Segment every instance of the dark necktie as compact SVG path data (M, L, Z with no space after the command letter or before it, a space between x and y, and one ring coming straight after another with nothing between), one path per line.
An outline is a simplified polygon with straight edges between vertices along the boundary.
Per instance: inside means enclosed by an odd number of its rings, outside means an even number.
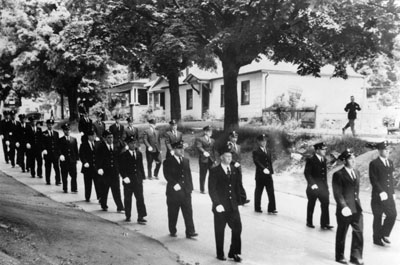
M229 178L231 175L231 171L229 165L227 168L227 174Z
M356 180L356 177L353 170L351 172L351 176L353 180Z
M183 159L181 158L183 157L179 157L179 161L182 166Z

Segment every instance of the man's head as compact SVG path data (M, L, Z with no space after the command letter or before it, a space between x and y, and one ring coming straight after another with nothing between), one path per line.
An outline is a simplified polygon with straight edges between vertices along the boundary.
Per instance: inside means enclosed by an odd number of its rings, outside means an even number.
M9 120L11 118L11 114L10 111L5 111L3 112L4 116L4 119Z
M238 138L238 134L234 131L232 131L229 135L229 141L235 144L237 143Z
M382 142L378 144L377 143L377 148L380 156L383 158L388 159L389 157L390 152L389 147L389 143L387 141L383 141L385 142Z
M232 161L232 146L228 144L226 144L221 148L219 152L220 154L221 163L225 165L229 165Z
M342 152L338 159L343 161L345 166L348 168L353 169L355 166L355 162L356 162L354 153L349 149L347 149L343 152Z
M26 115L25 114L22 114L18 115L18 117L21 123L25 123L26 121Z
M156 124L155 118L154 120L153 118L148 120L149 125L153 128L155 128Z
M318 143L314 145L315 152L319 155L324 157L326 154L327 146L322 142Z
M354 102L354 96L351 96L350 98L351 102Z
M137 142L136 138L132 135L128 136L125 140L129 148L129 150L133 151L134 150L135 150L137 143Z
M126 120L128 124L128 126L133 127L133 119L130 117L129 116Z
M67 123L61 126L61 127L65 136L69 136L70 132L70 125Z
M122 117L120 114L116 114L116 116L115 114L113 118L114 118L116 124L119 124L120 120Z
M54 124L54 120L50 119L49 118L46 122L46 125L48 130L52 130L52 128Z
M265 148L267 144L267 135L265 134L260 134L262 135L258 135L256 139L257 140L257 144L261 147Z
M113 142L113 135L110 130L108 130L108 129L104 131L103 136L107 144L111 145Z
M177 131L178 124L177 123L175 120L172 120L169 122L171 130L173 131Z
M204 134L208 136L209 137L213 136L212 135L212 127L208 125L204 127L203 128Z
M88 140L91 142L95 141L96 135L94 131L95 130L90 129L92 130L90 130L87 132Z
M179 157L183 157L184 153L184 143L182 140L172 144L172 147L174 151L174 155L178 156Z

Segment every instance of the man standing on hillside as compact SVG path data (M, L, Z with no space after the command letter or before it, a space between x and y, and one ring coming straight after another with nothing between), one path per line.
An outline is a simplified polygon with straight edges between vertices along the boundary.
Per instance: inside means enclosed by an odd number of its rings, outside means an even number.
M155 119L152 119L148 120L149 124L149 128L144 132L143 136L143 140L146 147L146 154L148 174L148 179L152 179L152 177L154 176L155 179L158 179L158 175L161 165L161 149L160 134L158 130L156 128L156 123ZM153 176L152 174L152 165L154 161L156 165L154 170L154 174Z
M211 167L216 165L216 160L214 144L216 142L211 138L212 134L212 127L208 126L203 127L204 135L196 139L196 146L199 152L199 162L200 188L200 192L204 194L205 192L205 182L207 173Z
M388 142L382 142L377 145L379 153L379 157L370 162L369 169L369 175L372 188L372 195L371 204L372 212L374 217L373 222L373 243L379 246L383 246L390 243L389 237L396 220L397 215L395 201L394 181L393 174L394 170L393 163L389 158ZM382 224L382 215L385 214L385 218Z
M358 103L354 102L354 96L350 96L351 102L347 104L344 110L348 113L348 122L342 130L343 134L345 134L345 130L349 127L351 127L351 130L354 137L355 135L355 127L354 129L355 124L355 120L357 117L357 112L355 111L361 111L361 109Z

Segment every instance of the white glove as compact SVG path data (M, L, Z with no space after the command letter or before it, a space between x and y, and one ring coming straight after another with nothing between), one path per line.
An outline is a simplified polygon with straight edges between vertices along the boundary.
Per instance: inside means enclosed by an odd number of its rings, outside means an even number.
M90 164L89 166L89 163L86 162L84 165L85 168L89 168Z
M12 136L14 134L11 132L9 132L9 135Z
M379 194L381 201L384 201L388 199L388 196L386 192L382 192Z
M125 148L125 150L128 150L129 148L130 147L126 145Z
M153 150L153 149L150 145L148 148L149 153L150 152L154 151Z
M26 147L27 149L31 149L31 145L28 143L27 142Z
M225 210L223 206L224 205L219 204L221 205L216 206L216 211L219 213L226 211Z
M211 155L206 151L204 151L203 154L205 157L209 157Z
M0 139L3 139L5 137L2 135L0 135Z
M131 183L129 178L128 177L124 177L126 178L123 178L123 182L126 184L127 184Z
M6 143L7 147L8 146L10 145L10 141L7 140Z
M263 171L264 174L270 174L270 172L266 167Z
M48 153L47 150L43 150L42 154L45 155L49 154Z
M235 161L234 167L239 168L240 167L240 163L236 162Z
M18 142L15 144L18 149L20 147L20 143Z
M179 184L175 184L177 185L173 185L175 186L173 187L175 191L177 191L181 190L181 188Z
M104 173L103 169L98 169L98 171L97 171L100 176L101 174L101 177Z
M83 136L84 134L84 132L80 132L80 135Z
M347 217L352 215L351 209L350 208L346 206L346 207L343 208L341 212L344 217Z
M314 190L318 189L318 186L315 184L314 183L311 187L312 190Z
M97 137L96 136L95 141L100 141L99 137Z
M64 155L60 155L60 161L65 161L65 156Z
M396 194L393 194L393 200L396 200Z
M170 153L173 157L174 154L174 150L171 150Z

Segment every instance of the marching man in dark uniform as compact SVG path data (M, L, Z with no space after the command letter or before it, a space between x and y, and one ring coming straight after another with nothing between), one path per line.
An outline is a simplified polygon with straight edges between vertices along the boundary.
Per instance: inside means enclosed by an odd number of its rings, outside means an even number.
M237 262L241 262L242 258L240 257L241 251L241 235L242 227L239 209L238 206L242 204L240 192L241 182L241 172L236 168L231 166L232 156L230 145L225 145L220 152L221 164L215 167L210 170L210 175L208 184L209 192L212 202L212 210L214 214L214 223L216 246L217 259L222 260L226 260L224 253L224 236L226 224L231 228L232 232L230 249L227 256Z
M120 123L120 119L123 117L119 114L116 114L114 117L115 123L111 125L109 129L113 136L113 144L116 150L120 153L123 149L125 146L124 137L125 139L125 130L123 125L121 124Z
M75 193L77 192L77 162L79 158L78 146L76 138L70 136L70 127L68 123L62 126L63 131L65 136L59 139L60 155L60 163L63 186L64 193L67 193L68 187L68 173L71 178L71 191Z
M96 122L93 123L93 130L94 130L96 135L97 141L102 141L103 137L103 134L106 128L105 127L105 123L103 121L103 114L100 112L97 113L97 118Z
M10 161L12 167L15 167L15 149L16 139L17 123L14 118L14 112L12 111L8 111L4 113L5 117L5 118L2 122L2 127L1 125L2 130L1 134L3 139L3 146L5 154L5 158L7 165Z
M49 185L51 184L50 178L51 174L51 166L53 165L54 170L55 174L55 182L57 186L61 184L60 172L59 161L60 154L59 141L59 133L53 130L54 121L50 119L46 121L47 130L43 132L42 143L43 141L43 155L45 163L45 172L46 184Z
M132 136L135 137L136 143L137 144L138 144L139 138L139 132L137 128L135 126L134 128L133 119L130 117L129 116L126 120L128 124L128 125L125 129L125 139Z
M333 174L332 183L332 187L335 200L337 204L336 213L338 227L336 233L336 240L335 257L336 261L342 264L347 264L347 261L344 256L346 236L350 224L353 228L351 249L350 262L354 264L363 264L362 258L363 252L363 217L361 203L359 197L360 175L359 171L354 168L355 164L355 156L350 150L346 150L339 156L339 160L344 161L344 167Z
M137 222L140 224L146 224L147 220L143 218L147 216L146 206L145 205L143 193L143 179L145 179L145 176L143 164L143 158L141 152L137 148L137 138L133 135L129 135L125 140L127 143L129 149L125 151L121 154L120 161L120 173L123 181L124 193L124 200L126 221L131 222L132 195L134 195L136 200L137 216L138 214Z
M394 170L393 163L389 158L388 142L383 142L376 145L379 153L379 157L369 163L369 176L372 187L372 194L371 205L373 216L373 243L380 246L391 243L389 237L395 223L397 215L395 200L394 180L393 173ZM386 216L382 224L382 217L383 213Z
M149 129L148 129L144 131L143 140L146 147L146 154L148 173L148 179L152 179L152 165L154 161L156 165L154 171L154 175L155 179L158 179L158 175L161 165L161 151L160 134L158 130L156 130L156 121L153 119L148 120L150 126Z
M268 213L273 214L277 214L275 197L274 192L274 188L272 175L274 174L272 162L271 153L267 149L267 136L264 134L257 136L257 140L258 146L253 152L253 160L256 167L256 173L255 180L256 184L254 196L255 198L254 206L255 212L262 213L261 206L261 201L262 195L264 188L266 189L269 201L268 206Z
M232 131L229 135L229 140L227 144L231 145L232 155L232 166L233 166L237 168L241 171L241 163L240 165L241 157L241 150L240 145L237 144L238 136L238 134L234 131ZM241 188L241 201L245 204L251 202L249 201L251 200L247 199L247 195L245 190L243 186Z
M19 115L20 122L17 127L16 134L16 138L17 158L17 163L21 168L22 172L25 172L26 169L29 169L27 165L27 151L26 147L28 131L28 126L26 122L26 117L23 113Z
M304 172L307 183L307 188L306 192L308 200L307 211L307 221L306 225L311 228L316 228L313 224L313 214L317 198L320 200L321 206L321 220L320 218L321 229L328 230L334 227L330 225L329 210L329 190L327 180L327 165L325 156L327 147L323 142L314 145L315 153L311 158L307 159Z
M85 111L79 121L78 128L78 129L82 136L81 138L81 142L86 141L87 141L87 133L93 129L93 123L91 119L89 117L89 113L86 111Z
M99 182L96 170L96 151L100 142L95 140L96 135L94 131L92 130L87 132L87 141L83 141L80 146L79 151L79 157L82 163L82 167L81 171L84 175L85 195L85 199L88 203L90 200L93 183L94 185L98 201L100 199L101 191L101 185Z
M192 177L190 168L189 159L183 157L184 153L184 146L183 140L172 144L173 154L164 161L163 166L164 177L166 178L167 182L166 194L167 198L169 228L170 236L175 237L177 232L176 226L178 218L179 210L181 209L185 224L186 229L185 233L187 238L199 236L195 231L193 220L193 215L191 194L193 189Z
M170 126L170 130L168 130L165 134L165 143L167 151L166 152L166 158L167 158L174 155L174 151L172 145L173 144L182 141L182 133L177 130L178 126L177 122L174 120L172 120L169 122Z
M7 140L6 129L8 125L7 125L10 121L10 115L9 111L3 111L4 119L0 121L0 138L2 139L2 143L4 155L5 161L8 165L9 162L8 153L8 149L9 143L8 145L6 144Z
M216 153L214 145L215 143L214 139L211 138L212 134L212 127L208 126L203 127L204 135L196 139L196 146L199 152L199 168L200 192L204 194L205 192L205 184L207 173L210 169L212 167L216 165Z
M119 173L118 162L120 152L114 145L113 135L110 130L106 130L103 135L105 141L100 144L97 150L96 157L96 164L97 172L102 183L103 190L101 194L100 204L103 211L107 211L108 207L107 204L108 194L110 187L117 208L117 212L123 211L124 209L121 198L120 185Z
M343 134L345 134L346 129L350 126L353 136L355 136L355 127L354 129L355 124L355 120L357 117L357 111L361 111L361 109L358 103L354 102L354 96L351 96L351 102L347 104L344 110L348 113L348 122L342 130Z
M27 142L26 144L28 160L28 167L30 171L32 178L35 178L36 172L38 177L42 179L42 166L43 162L42 155L42 149L43 145L42 141L43 135L42 129L37 125L37 123L33 117L29 117L30 125L27 130ZM35 162L37 166L37 173L35 167Z

